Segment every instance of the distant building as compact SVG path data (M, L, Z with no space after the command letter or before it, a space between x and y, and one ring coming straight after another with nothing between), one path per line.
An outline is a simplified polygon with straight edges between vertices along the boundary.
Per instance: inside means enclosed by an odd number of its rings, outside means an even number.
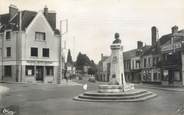
M141 59L141 64L142 62L141 66L142 70L141 76L142 82L151 83L155 83L160 84L161 82L161 67L160 63L161 65L160 44L158 33L158 30L154 25L151 30L151 34L152 38L151 39L152 43L150 48L142 54Z
M72 75L76 74L76 69L74 65L74 63L67 63L65 64L66 68L66 72L70 75Z
M125 78L127 82L141 82L141 54L150 47L148 46L144 46L143 48L143 43L140 41L138 41L137 44L137 49L132 50L124 52L123 54L124 62L124 66ZM101 59L98 65L98 76L97 80L101 81L105 81L105 82L109 81L110 74L110 70L111 64L110 65L111 59L110 61L110 56L103 56L102 54Z
M59 48L60 43L59 42L61 37L60 36L59 30L56 29L56 12L50 12L46 6L43 11L37 12L25 10L20 12L17 7L13 5L9 5L9 13L0 15L0 46L1 50L0 55L0 75L1 79L0 80L5 81L28 82L46 82L44 83L52 82L56 82L58 76L59 68L59 56L60 46Z
M177 86L184 86L184 30L178 30L178 28L179 27L175 26L171 28L172 32L169 34L165 35L160 38L161 56L161 69L162 81L162 85Z
M107 69L109 73L110 76L110 67L109 68L108 70L107 65L108 64L110 66L109 63L110 65L110 59L109 58L111 57L107 56L104 56L102 53L101 55L101 59L98 64L97 77L95 78L99 81L109 81L105 79L107 79Z
M132 49L134 50L127 51L123 53L124 59L124 66L125 78L127 82L141 82L141 70L142 72L141 63L141 58L142 54L150 48L150 46L145 45L144 47L143 44L141 41L137 41L137 49Z
M125 78L127 82L135 82L154 83L159 84L167 86L184 86L184 30L178 30L177 26L172 27L171 29L172 33L164 35L159 39L158 32L158 30L154 25L151 29L151 39L152 43L151 46L144 46L143 48L143 43L139 41L137 43L137 49L130 50L123 53L124 59L124 66ZM101 58L101 60L99 63L99 71L98 80L103 81L108 81L108 80L110 73L110 62L109 57L104 57L106 58Z

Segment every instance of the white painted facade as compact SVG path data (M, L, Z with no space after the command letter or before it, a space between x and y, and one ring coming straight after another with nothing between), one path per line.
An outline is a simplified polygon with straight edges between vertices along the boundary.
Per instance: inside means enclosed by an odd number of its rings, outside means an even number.
M37 14L31 22L24 31L15 31L7 30L0 35L0 50L1 48L0 55L0 66L1 64L0 72L1 80L6 81L28 82L35 82L39 81L47 83L48 82L56 82L58 76L59 58L59 53L60 49L59 44L61 36L59 35L54 34L54 32L44 15L43 12L38 12ZM41 41L35 39L36 33L36 32L40 32L45 33L45 40ZM6 68L3 66L11 66L11 76L5 76L4 68ZM38 49L38 56L31 56L31 48L34 48L33 47ZM49 50L49 56L44 58L43 54L43 48L45 48ZM11 56L7 57L6 51L7 47L11 47ZM41 72L43 79L41 80L36 80L36 78L40 72ZM10 34L10 39L6 40L6 31L10 31L11 35ZM30 66L34 68L34 73L33 70L26 69L27 66ZM46 68L50 71L52 71L52 75L48 75ZM32 75L26 75L26 71L27 73ZM49 68L53 68L53 70L51 69Z

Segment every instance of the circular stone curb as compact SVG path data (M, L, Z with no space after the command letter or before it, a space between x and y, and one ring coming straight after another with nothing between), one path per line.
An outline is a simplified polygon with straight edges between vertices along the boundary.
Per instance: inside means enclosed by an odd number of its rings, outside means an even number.
M126 92L110 93L111 92L107 93L108 92L103 93L96 91L92 91L84 92L84 93L79 95L79 96L74 97L73 100L78 101L96 102L133 102L144 101L150 99L151 99L157 96L158 95L154 93L146 90L140 89L133 89L135 90L131 90Z

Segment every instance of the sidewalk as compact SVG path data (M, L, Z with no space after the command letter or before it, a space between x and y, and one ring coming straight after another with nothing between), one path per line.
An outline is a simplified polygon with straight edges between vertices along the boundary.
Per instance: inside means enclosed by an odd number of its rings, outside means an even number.
M146 84L135 84L136 87L147 88L156 89L168 91L182 92L184 92L184 87L171 87L167 86L169 87L165 86L158 85Z
M4 81L0 81L0 83L11 84L21 84L34 85L50 85L63 86L69 86L80 85L82 85L78 83L71 80L68 80L68 83L67 81L62 79L60 84L54 83L49 83L35 82L10 82L6 81L8 82Z

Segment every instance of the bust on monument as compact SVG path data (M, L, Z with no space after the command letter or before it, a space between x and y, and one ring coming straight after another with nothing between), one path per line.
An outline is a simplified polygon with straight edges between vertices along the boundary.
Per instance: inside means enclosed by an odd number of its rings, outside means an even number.
M121 43L121 40L119 38L119 33L115 33L114 35L115 41L114 39L113 44Z

